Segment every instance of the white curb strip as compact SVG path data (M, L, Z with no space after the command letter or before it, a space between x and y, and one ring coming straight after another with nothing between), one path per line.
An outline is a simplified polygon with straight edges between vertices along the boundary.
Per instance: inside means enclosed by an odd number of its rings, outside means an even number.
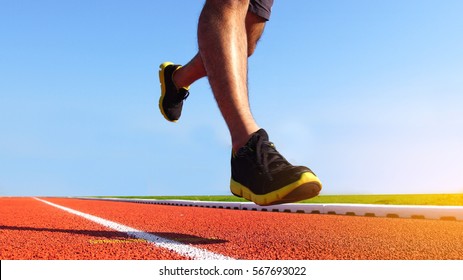
M84 199L114 201L138 203L178 206L203 207L208 208L247 210L274 212L304 213L313 214L322 214L345 215L375 217L403 218L424 219L463 221L463 206L435 206L387 205L365 204L311 204L299 203L285 204L270 206L260 206L250 202L213 202L185 200L167 200L145 199L102 198L78 197L76 198Z

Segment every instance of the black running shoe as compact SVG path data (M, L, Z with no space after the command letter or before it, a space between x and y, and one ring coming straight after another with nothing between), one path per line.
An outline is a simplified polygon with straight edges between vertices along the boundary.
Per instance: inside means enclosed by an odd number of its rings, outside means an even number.
M293 166L277 151L273 143L269 142L268 136L265 130L261 129L252 135L247 144L232 155L231 164L232 173L230 187L232 193L238 197L242 197L259 205L269 205L294 202L314 197L318 195L321 190L322 185L318 178L309 168L302 166Z
M176 122L180 118L183 105L183 101L188 97L189 93L189 87L185 88L181 88L177 90L172 78L175 71L182 67L181 65L175 65L170 62L166 62L160 65L159 76L161 87L161 96L159 100L159 107L161 112L165 119L172 122Z

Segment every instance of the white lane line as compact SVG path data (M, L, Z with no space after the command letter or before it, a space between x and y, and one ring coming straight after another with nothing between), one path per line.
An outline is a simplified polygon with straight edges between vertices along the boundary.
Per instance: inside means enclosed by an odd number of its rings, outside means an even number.
M35 197L33 198L37 200L67 212L84 218L109 228L121 232L126 233L128 236L139 239L143 239L156 246L170 250L175 252L182 256L184 256L196 260L232 260L233 258L198 248L152 234L133 228L108 220L72 209Z

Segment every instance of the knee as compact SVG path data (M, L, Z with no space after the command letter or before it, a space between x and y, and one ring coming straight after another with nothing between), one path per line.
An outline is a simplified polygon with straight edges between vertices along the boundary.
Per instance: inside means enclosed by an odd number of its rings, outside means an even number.
M266 23L265 19L251 12L248 12L245 20L246 22L247 43L248 45L248 57L252 55L254 52L256 48L257 44L263 33Z
M248 57L252 56L256 48L257 44L257 42L253 43L248 43Z
M258 42L260 39L263 32L263 26L262 26L258 28L251 28L251 30L247 30L247 45L248 57L250 57L255 52Z

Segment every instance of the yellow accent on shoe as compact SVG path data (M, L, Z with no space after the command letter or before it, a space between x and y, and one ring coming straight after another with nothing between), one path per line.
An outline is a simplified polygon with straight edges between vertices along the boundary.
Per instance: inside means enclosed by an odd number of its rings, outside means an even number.
M317 195L322 190L322 185L319 179L313 173L309 172L304 172L297 181L290 184L272 192L266 194L260 195L253 193L250 189L243 185L231 179L230 184L230 189L232 193L238 196L242 197L255 203L262 206L285 203L300 201L302 200L311 198ZM291 194L300 188L310 188L310 190L316 190L303 197L292 197Z
M159 104L158 105L161 112L161 113L165 119L171 122L176 122L179 120L170 120L167 116L163 108L162 104L166 93L166 89L164 72L165 68L170 65L174 65L173 64L172 62L165 62L160 65L159 76L160 83L161 87L161 96L159 100Z
M161 112L161 113L165 119L171 122L176 122L179 120L173 120L169 118L165 112L163 107L162 104L163 104L167 89L166 90L165 75L165 68L174 64L171 62L165 62L160 65L159 73L159 77L161 88L161 96L159 100L159 104L158 105ZM173 77L174 73L182 67L181 65L177 65L179 66L171 73ZM190 86L186 86L188 87L181 87L187 91L189 90ZM177 89L174 82L172 79L172 82Z

